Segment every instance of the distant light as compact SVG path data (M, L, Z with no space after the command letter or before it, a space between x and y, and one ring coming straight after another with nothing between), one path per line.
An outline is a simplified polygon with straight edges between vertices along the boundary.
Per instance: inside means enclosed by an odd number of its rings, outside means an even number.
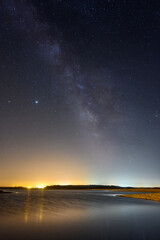
M37 100L35 100L35 104L38 104L40 102Z
M39 185L35 187L39 189L43 189L47 186L45 185Z
M30 189L33 187L29 186L26 188Z
M61 183L58 185L63 186L67 186L71 184L67 183Z

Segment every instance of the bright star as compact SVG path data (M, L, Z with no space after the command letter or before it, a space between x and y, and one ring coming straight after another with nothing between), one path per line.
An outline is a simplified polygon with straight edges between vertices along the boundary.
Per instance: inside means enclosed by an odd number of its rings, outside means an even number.
M40 102L37 100L35 100L35 104L38 104Z

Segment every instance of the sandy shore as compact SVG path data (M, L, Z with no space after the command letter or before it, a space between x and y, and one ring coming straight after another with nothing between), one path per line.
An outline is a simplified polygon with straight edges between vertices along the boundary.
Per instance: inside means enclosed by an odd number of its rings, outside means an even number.
M152 192L153 193L149 192L151 193L144 193L130 194L120 195L123 197L133 198L142 199L156 201L160 201L160 192L156 193Z

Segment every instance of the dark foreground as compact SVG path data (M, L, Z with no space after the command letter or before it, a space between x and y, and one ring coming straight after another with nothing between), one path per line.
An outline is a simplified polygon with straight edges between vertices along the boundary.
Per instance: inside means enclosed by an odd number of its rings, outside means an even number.
M6 194L11 193L13 192L5 191L0 190L0 194Z
M57 240L61 239L78 240L80 239L97 240L105 239L103 240L130 240L134 239L139 240L160 240L160 230L159 226L160 220L160 203L142 200L124 198L115 196L113 191L62 191L48 191L44 190L36 191L29 190L27 191L21 191L10 194L0 194L0 239L11 240L9 239L23 240L27 239L34 240Z

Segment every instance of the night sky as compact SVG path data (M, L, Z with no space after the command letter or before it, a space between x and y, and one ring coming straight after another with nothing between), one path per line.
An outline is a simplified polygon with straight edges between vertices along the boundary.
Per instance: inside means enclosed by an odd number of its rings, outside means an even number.
M5 0L0 0L0 7L0 185L13 185L34 186L52 184L113 184L125 186L160 186L160 31L160 0L154 0L107 0Z

